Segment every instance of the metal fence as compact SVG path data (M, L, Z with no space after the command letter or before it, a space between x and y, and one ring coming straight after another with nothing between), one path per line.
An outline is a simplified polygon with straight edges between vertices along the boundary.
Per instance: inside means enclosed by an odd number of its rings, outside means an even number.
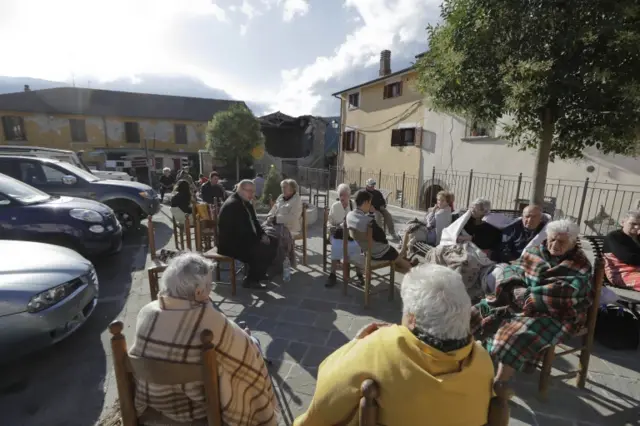
M455 195L455 209L465 209L475 198L482 197L491 200L493 209L507 209L522 210L529 202L533 185L533 178L521 175L510 175L452 171L441 171L434 168L424 179L404 173L385 173L381 170L332 168L328 169L308 168L285 164L280 172L287 177L295 179L309 196L309 200L314 200L313 195L326 194L340 183L348 183L353 189L364 187L367 179L372 178L376 180L378 189L388 194L388 204L415 210L425 210L434 204L436 195L441 190L449 190ZM587 235L603 235L619 226L619 222L628 210L640 208L640 185L632 185L592 182L588 178L582 181L549 178L545 187L545 210L556 219L569 218L580 224L582 234Z

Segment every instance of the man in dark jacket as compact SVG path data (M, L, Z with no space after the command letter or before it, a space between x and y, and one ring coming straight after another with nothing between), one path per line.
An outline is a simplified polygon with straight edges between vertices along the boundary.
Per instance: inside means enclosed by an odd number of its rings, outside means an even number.
M500 257L497 261L505 263L513 261L519 258L524 250L531 241L543 230L547 223L547 218L544 217L542 207L535 205L529 205L523 210L522 219L502 230L503 237L502 246L502 250L500 250Z
M399 236L396 234L393 219L390 213L387 209L387 204L385 199L381 192L375 188L377 182L371 178L366 181L366 191L370 193L372 197L371 205L374 211L379 212L383 216L385 224L390 234L393 239L398 240Z
M273 261L277 253L277 240L269 238L265 233L257 219L252 203L255 193L255 186L251 180L243 180L237 186L237 191L226 200L220 210L218 218L219 254L231 257L247 264L249 269L246 277L243 282L243 287L259 289L266 289L265 285L259 282L264 279L267 270Z
M202 199L205 203L210 204L216 204L214 203L221 204L226 198L226 192L224 188L219 183L219 176L217 172L214 171L210 173L209 180L202 185L200 190Z

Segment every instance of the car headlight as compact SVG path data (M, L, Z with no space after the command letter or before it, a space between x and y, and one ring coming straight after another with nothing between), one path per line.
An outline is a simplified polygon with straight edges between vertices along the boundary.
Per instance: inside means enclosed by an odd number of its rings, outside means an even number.
M94 223L103 223L103 218L101 214L95 211L86 209L73 209L69 212L71 217L82 221Z
M64 299L85 283L83 279L79 278L57 286L40 293L32 297L27 305L28 312L32 313L36 313L52 306Z
M141 191L143 192L139 192L139 195L144 198L147 199L153 199L154 197L153 191Z

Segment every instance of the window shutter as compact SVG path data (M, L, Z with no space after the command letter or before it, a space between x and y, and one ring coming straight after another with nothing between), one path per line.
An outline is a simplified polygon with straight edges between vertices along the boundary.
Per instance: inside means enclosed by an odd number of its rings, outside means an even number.
M347 136L347 132L342 132L341 138L342 140L342 149L343 151L347 151L347 140L348 142Z
M357 137L356 144L356 148L357 152L363 155L364 155L365 151L365 134L361 132L357 131L359 132L356 132L356 139Z
M402 130L400 129L394 129L392 130L391 141L391 146L398 146L402 145Z
M414 130L415 134L414 135L414 146L419 147L423 146L422 145L423 133L423 128L421 127L416 127Z

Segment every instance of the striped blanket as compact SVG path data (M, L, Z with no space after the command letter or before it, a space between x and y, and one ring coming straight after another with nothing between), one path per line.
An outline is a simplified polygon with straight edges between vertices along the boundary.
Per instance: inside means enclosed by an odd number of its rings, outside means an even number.
M471 323L472 331L477 339L485 341L487 349L495 359L520 371L530 371L542 354L543 350L562 341L579 330L586 322L587 312L593 300L593 293L591 279L591 265L581 249L575 248L562 257L551 256L544 243L529 248L515 264L506 266L503 270L504 275L497 281L495 295L489 296L473 307Z

